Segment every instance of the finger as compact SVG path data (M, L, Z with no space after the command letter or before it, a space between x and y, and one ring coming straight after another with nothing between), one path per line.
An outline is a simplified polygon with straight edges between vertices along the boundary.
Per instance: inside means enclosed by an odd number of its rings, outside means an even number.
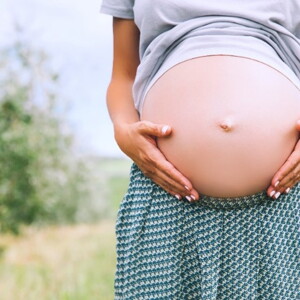
M187 190L189 194L194 196L196 199L194 200L199 200L199 195L197 191L193 188L192 183L180 172L176 169L174 165L169 162L160 151L159 151L156 158L154 158L154 163L157 169L164 173L166 176L179 184L186 190Z
M157 147L157 146L152 143L147 142L143 149L144 154L142 159L140 159L143 163L145 167L143 169L147 172L151 172L155 174L155 171L149 169L149 166L154 166L155 169L160 170L166 175L165 179L168 177L172 179L176 183L181 185L181 188L184 187L184 191L188 189L188 193L192 196L192 201L199 199L199 195L197 191L193 187L190 181L173 166L166 158L163 154ZM153 125L153 123L147 121L143 121L139 126L139 130L147 132L143 126ZM148 173L147 176L155 180L154 175ZM187 195L186 191L183 195L181 192L182 197L183 196ZM170 191L170 187L165 187L166 191L168 188ZM177 185L174 183L175 187Z
M140 133L154 136L158 137L162 137L170 135L172 130L170 126L165 124L155 124L149 121L141 121L137 123L138 129L138 130Z
M168 176L162 171L158 169L154 169L149 172L149 170L144 170L145 175L152 179L155 182L161 186L166 190L170 191L171 194L179 194L182 196L188 196L189 194L187 190L179 183Z
M191 195L193 201L199 199L199 195L197 191L193 188L191 182L178 171L170 162L166 160L165 156L157 148L153 148L155 149L151 151L151 155L146 156L146 154L142 160L143 162L141 168L144 171L145 175L164 186L164 188L176 193L179 192L181 196L187 196ZM159 177L163 178L163 181L169 183L169 186L165 186L162 181L158 181L160 180L155 177ZM172 190L171 186L175 187Z
M197 191L193 189L189 189L187 186L183 186L174 179L169 176L170 175L165 173L161 170L158 171L159 178L163 180L170 186L166 187L171 190L173 193L177 194L179 193L181 197L186 197L190 202L197 201L199 200L199 196Z
M190 196L183 197L180 195L173 192L162 186L161 186L164 190L176 198L180 201L184 199L185 197L190 203L195 202L195 199Z
M165 185L165 182L160 182L158 179L157 181L154 177L153 179L151 178L154 182L158 185L168 193L175 197L179 200L182 200L183 197L180 194L173 191L169 189L167 185Z
M292 188L299 182L300 177L299 175L298 179L293 179L284 186L286 187L284 187L280 190L281 194L284 193L289 193Z
M182 200L182 198L187 197L188 200L191 200L190 196L184 188L176 182L171 179L162 172L159 170L152 170L150 173L148 169L144 171L142 170L146 176L150 178L157 184L167 192L174 196L179 200Z
M296 128L299 132L300 130L300 120L297 120L296 124Z
M156 177L152 180L155 182L160 186L166 191L177 198L179 200L181 200L186 197L189 197L189 195L185 195L185 191L181 190L180 187L177 190L176 187L174 184L174 183L164 180L166 178Z
M288 193L294 186L300 182L300 175L299 173L296 177L290 178L292 179L279 189L279 192L282 193Z
M272 185L271 184L267 190L267 193L269 197L273 198L274 200L279 198L282 193L282 190L280 191Z
M290 187L291 188L295 183L299 181L300 177L300 165L298 164L295 168L282 179L276 187L276 190L280 192L284 192L286 189Z
M274 176L272 180L272 184L275 188L278 185L280 185L280 181L282 180L291 172L298 166L300 158L299 155L298 151L294 151L283 165L277 172Z
M166 166L161 171L169 178L174 182L179 183L179 187L180 186L184 188L184 193L181 195L185 196L189 196L193 198L191 201L195 201L199 200L199 196L198 192L194 189L190 181L183 176L174 166L167 161L166 162Z
M192 189L192 185L190 181L180 172L178 171L172 163L168 161L161 151L157 149L158 150L152 153L151 161L150 163L155 166L155 168L161 171L167 176L180 184L181 184L182 187L186 187L188 191Z
M172 178L162 170L155 168L157 169L153 169L149 170L149 169L142 170L146 176L150 178L156 183L162 187L165 190L171 194L180 196L180 198L185 197L191 202L193 201L197 201L199 198L197 191L193 190L188 190L186 186L184 186L177 181Z
M287 182L279 188L278 189L278 185L275 189L273 186L268 187L267 193L270 197L274 199L278 199L279 198L281 194L285 193L285 194L289 193L292 188L297 184L299 183L300 179L300 174L298 173L295 177L291 177L289 181Z

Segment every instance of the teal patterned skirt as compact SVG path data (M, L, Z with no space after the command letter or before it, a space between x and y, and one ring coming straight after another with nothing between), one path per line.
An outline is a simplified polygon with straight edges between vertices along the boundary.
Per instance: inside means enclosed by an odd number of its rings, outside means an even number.
M129 188L122 201L118 213L116 226L117 248L117 266L115 276L115 300L145 300L149 299L180 300L190 299L197 300L300 300L300 185L293 187L289 194L281 195L278 200L271 199L265 192L243 197L226 199L201 196L201 200L195 203L190 203L186 200L180 201L165 191L142 173L134 162L131 167Z

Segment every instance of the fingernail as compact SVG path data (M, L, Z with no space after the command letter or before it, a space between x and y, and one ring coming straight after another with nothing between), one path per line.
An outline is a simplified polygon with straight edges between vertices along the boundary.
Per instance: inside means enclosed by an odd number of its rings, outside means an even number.
M185 185L184 187L186 190L190 191L190 188L189 187Z
M289 188L288 188L284 191L287 193L289 193L291 189Z
M279 180L275 183L274 187L278 187L276 186L281 182Z
M191 198L188 196L186 196L186 199L190 202L191 202Z
M190 195L190 197L194 200L196 200L196 197L194 195Z
M169 128L168 124L167 126L166 124L164 127L163 125L162 132L163 134L167 134L166 133Z
M270 193L270 197L274 197L272 196L277 192L274 190Z
M179 200L182 198L180 196L176 194L175 197Z
M278 192L275 194L275 199L277 199L280 195L282 193Z

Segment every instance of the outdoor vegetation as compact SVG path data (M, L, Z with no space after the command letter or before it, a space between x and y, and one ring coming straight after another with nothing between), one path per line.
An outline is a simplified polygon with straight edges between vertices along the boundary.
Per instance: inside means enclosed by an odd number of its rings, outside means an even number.
M119 204L128 185L129 160L107 158L78 154L74 148L74 136L64 117L70 103L60 95L59 75L51 70L48 56L41 50L34 49L20 38L11 46L1 50L0 61L0 283L0 300L80 300L113 299L113 278L115 270L115 241L114 224Z

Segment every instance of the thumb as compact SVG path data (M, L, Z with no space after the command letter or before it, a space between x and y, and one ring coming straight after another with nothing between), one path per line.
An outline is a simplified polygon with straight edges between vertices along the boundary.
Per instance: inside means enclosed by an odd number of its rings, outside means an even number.
M296 123L296 127L299 132L300 130L300 118Z
M168 125L161 125L160 131L161 131L162 136L166 136L170 135L171 131L171 127Z
M139 131L143 134L145 134L154 136L158 137L162 137L170 135L172 130L170 126L165 124L155 124L149 121L141 121L139 125Z

